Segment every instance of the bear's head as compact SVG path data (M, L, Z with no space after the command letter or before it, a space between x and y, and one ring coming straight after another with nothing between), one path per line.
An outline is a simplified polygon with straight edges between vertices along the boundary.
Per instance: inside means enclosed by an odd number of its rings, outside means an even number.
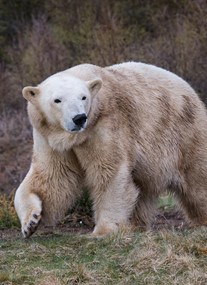
M55 126L58 126L67 131L71 133L83 131L87 125L87 121L91 106L93 98L98 92L102 85L101 79L97 78L93 80L89 81L84 81L76 77L61 72L51 76L44 81L36 87L28 86L24 88L22 92L25 99L37 108L43 115L48 123Z

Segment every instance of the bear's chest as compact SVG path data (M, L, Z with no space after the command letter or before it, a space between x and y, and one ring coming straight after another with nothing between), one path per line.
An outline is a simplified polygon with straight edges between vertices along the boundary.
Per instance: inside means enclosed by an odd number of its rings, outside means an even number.
M107 183L110 179L116 173L118 166L121 162L123 160L123 156L124 152L120 150L120 147L115 139L113 135L106 131L102 130L103 131L94 132L92 136L90 137L82 144L74 147L74 151L83 170L84 170L87 182L87 184L91 186L97 184Z
M117 152L114 143L113 136L112 138L109 134L102 132L103 133L99 132L100 133L95 133L90 137L82 144L78 145L73 148L76 155L81 165L85 171L91 167L89 166L96 165L100 165L104 167L104 165L110 163L115 160L116 160L117 155L115 155Z

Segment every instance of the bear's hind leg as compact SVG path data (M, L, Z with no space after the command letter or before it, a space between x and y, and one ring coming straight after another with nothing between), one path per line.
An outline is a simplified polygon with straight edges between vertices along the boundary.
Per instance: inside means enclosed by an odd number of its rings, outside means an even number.
M207 201L206 197L205 200L202 194L200 198L198 193L198 197L195 193L195 195L189 194L190 189L193 189L189 187L188 190L189 190L187 193L183 192L179 193L178 198L179 201L182 209L183 209L187 216L187 217L190 221L192 226L206 225L207 227Z
M158 200L157 195L152 195L154 194L148 195L141 192L143 191L141 191L136 204L135 208L133 212L132 219L132 223L139 227L141 229L146 229L150 228L151 224L156 213L156 208L157 202Z
M177 199L185 213L187 217L190 221L193 227L194 226L203 225L207 225L207 182L205 176L201 177L200 178L200 174L197 178L194 171L188 175L186 175L186 183L182 183L181 187L179 187L173 191L176 196Z

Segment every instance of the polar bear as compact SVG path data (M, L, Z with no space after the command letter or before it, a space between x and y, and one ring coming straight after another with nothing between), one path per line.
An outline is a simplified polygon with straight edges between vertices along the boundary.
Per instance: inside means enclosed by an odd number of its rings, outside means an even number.
M15 200L15 207L21 223L23 236L28 237L35 231L41 219L49 224L57 223L80 195L83 186L88 188L93 204L95 227L93 231L93 236L102 236L116 231L121 225L125 225L134 220L140 226L149 226L154 214L158 197L162 191L169 191L175 195L186 215L195 224L207 224L207 117L205 107L190 85L176 75L158 67L142 63L128 62L101 68L91 64L82 64L51 76L36 87L24 87L23 96L28 102L28 113L33 129L34 146L31 167L26 177L16 191Z

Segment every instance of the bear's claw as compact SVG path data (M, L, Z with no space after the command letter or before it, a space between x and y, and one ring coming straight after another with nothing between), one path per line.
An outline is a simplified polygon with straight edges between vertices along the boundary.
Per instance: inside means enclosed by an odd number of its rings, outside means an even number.
M22 233L24 238L27 238L31 236L36 230L38 226L41 219L41 213L39 214L35 213L31 215L30 216L27 223L26 221L23 226L22 224Z

